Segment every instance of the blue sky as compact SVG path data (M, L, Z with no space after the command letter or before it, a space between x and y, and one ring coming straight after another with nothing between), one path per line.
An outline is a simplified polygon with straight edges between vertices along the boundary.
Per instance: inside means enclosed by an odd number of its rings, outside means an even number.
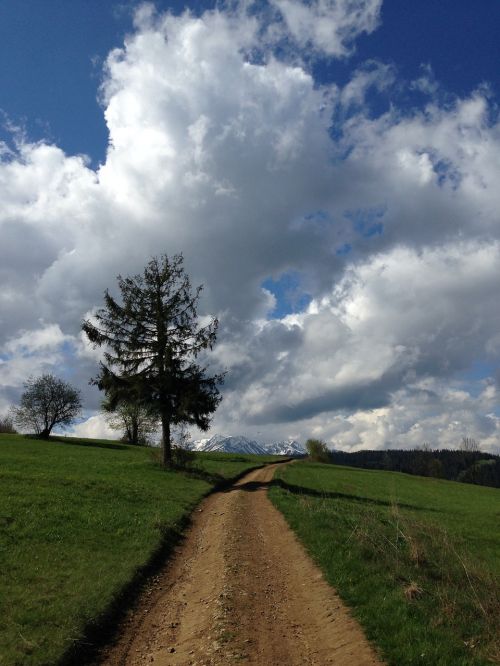
M107 129L97 100L102 64L110 50L121 45L123 38L132 28L133 2L104 2L93 0L2 0L0 7L0 107L14 123L24 125L33 139L49 138L71 154L86 152L95 164L104 160L107 141ZM382 7L380 27L372 34L359 36L353 56L342 60L323 60L314 67L319 81L348 82L352 69L367 60L376 59L395 65L401 78L408 81L418 78L423 66L430 65L444 92L464 97L482 83L490 85L495 96L499 94L500 30L500 8L498 0L482 0L476 3L465 0L414 1L408 0L385 0ZM186 6L195 13L213 7L215 3L156 2L156 7L179 12ZM397 101L409 105L421 103L419 96L405 91ZM373 100L375 108L389 104L391 99Z
M107 434L98 412L100 396L87 384L99 359L80 337L79 322L93 310L118 273L137 272L153 253L183 251L194 282L205 283L202 310L220 316L221 332L213 363L229 370L222 404L214 422L214 432L304 439L312 434L344 448L418 445L421 439L449 446L467 434L493 450L499 439L500 315L497 311L497 287L500 276L499 121L500 4L496 1L290 0L227 5L191 4L192 16L182 15L183 5L164 2L148 5L81 0L3 1L0 6L0 192L4 204L0 214L0 413L18 398L27 374L50 370L72 378L85 394L86 415L80 434Z

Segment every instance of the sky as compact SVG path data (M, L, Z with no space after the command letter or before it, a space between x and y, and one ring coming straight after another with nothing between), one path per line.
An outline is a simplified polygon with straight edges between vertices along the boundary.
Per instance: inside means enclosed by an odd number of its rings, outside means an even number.
M332 447L348 450L421 446L458 447L463 436L475 437L486 451L500 450L500 311L500 127L499 118L500 6L497 1L335 0L203 3L1 0L0 15L0 415L18 401L27 377L51 371L81 389L85 416L72 432L84 436L112 436L99 413L100 393L87 382L96 374L99 355L81 335L81 321L101 305L104 289L116 290L116 275L139 273L152 255L182 252L193 284L205 284L199 313L220 318L219 338L210 360L213 371L228 370L222 400L209 433L241 434L262 440L322 438Z

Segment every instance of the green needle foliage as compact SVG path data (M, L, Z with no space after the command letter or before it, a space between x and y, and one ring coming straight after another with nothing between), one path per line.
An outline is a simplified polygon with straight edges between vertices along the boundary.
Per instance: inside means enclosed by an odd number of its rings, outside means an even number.
M118 275L118 283L123 303L117 302L106 289L104 307L98 310L94 320L83 321L83 330L94 345L104 347L105 351L99 374L93 381L106 394L108 404L113 408L124 402L141 404L157 414L162 426L163 462L165 466L172 464L171 440L171 426L178 424L193 424L203 430L208 429L211 414L215 411L221 399L217 386L223 381L223 374L207 376L207 369L195 361L202 351L212 348L215 342L218 322L214 317L206 326L198 326L197 306L202 287L192 290L188 275L184 271L182 255L176 255L171 260L165 255L151 259L142 274L124 278Z

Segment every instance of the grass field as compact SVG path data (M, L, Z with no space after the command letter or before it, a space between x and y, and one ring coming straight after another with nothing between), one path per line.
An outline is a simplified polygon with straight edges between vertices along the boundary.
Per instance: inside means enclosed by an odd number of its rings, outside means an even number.
M161 547L174 542L192 509L217 481L234 477L246 470L277 458L271 457L223 454L201 454L198 458L198 475L162 470L151 461L151 450L101 440L80 440L68 438L45 442L14 435L0 435L0 666L54 664L82 637L85 627L102 617L139 570L148 564Z
M449 666L500 663L500 608L499 587L500 565L500 490L402 474L300 462L279 470L270 496L344 600L353 608L353 613L362 623L369 638L381 649L383 657L392 665L420 664Z

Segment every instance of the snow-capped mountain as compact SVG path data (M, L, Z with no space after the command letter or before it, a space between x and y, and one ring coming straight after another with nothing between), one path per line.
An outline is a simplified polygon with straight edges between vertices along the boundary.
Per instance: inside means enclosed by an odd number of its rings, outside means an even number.
M204 439L195 441L190 448L197 451L213 452L217 451L231 453L265 454L266 450L258 443L243 436L231 436L215 435L209 439Z
M288 456L292 457L306 455L306 450L303 445L295 440L286 440L267 445L265 448L268 454Z
M304 455L306 452L303 446L295 440L290 440L278 442L266 445L243 436L234 436L214 435L214 437L201 439L189 443L187 448L196 451L238 453L244 453L262 455L273 455L296 456Z

